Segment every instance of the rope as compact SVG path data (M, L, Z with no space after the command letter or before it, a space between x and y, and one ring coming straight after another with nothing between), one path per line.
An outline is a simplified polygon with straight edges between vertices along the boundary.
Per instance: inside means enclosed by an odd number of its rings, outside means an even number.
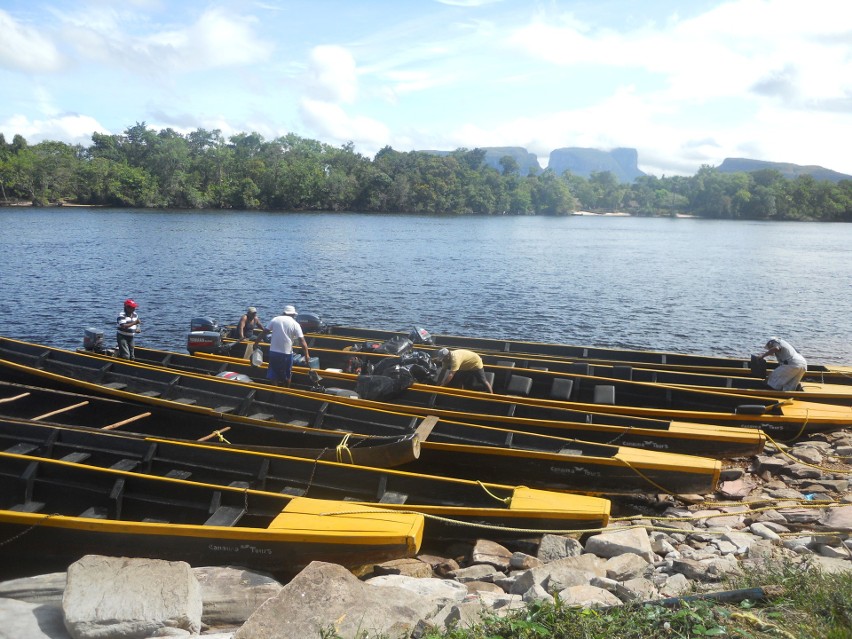
M501 498L496 495L489 490L482 482L477 480L477 484L491 497L500 502L505 504L507 506L511 506L511 497Z
M42 518L32 525L15 535L1 542L0 543L0 547L4 546L16 540L21 537L30 532L35 528L43 523L49 519L56 516L61 516L61 513L52 513L42 517Z
M214 433L218 438L219 441L224 443L231 444L223 435L221 430L215 430Z
M768 440L778 449L780 453L796 462L796 463L819 470L839 474L852 474L852 471L848 470L834 469L813 464L810 464L799 459L786 452L781 445L773 439L768 433L764 433Z
M348 441L352 433L347 433L336 447L336 458L338 463L343 463L343 453L345 452L348 457L348 463L354 464L354 461L352 453L348 446Z
M670 490L657 483L637 469L632 466L628 461L616 455L612 458L622 463L651 485L658 489L665 494L667 494L677 498L684 502L693 504L700 503L689 499Z

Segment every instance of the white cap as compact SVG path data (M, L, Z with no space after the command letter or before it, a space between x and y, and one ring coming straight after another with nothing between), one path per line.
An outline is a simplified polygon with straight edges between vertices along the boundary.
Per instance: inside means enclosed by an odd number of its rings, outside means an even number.
M283 314L286 315L295 315L298 313L293 305L288 305L284 307Z

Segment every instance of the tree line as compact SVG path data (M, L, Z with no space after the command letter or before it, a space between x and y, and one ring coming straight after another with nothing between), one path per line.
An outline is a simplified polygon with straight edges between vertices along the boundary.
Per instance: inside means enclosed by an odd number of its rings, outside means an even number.
M514 157L501 157L499 170L486 164L484 149L458 149L447 154L396 151L386 146L371 159L355 152L352 142L338 147L290 134L267 141L258 133L240 133L226 139L219 130L198 129L185 135L168 128L157 131L141 122L116 135L94 133L89 147L50 140L31 145L19 134L9 143L0 133L0 204L30 203L34 205L75 204L146 208L372 212L460 215L566 215L580 209L596 212L622 211L644 216L687 214L710 218L786 220L852 221L852 179L830 184L805 175L792 180L771 169L747 173L721 173L711 166L702 166L695 176L639 177L631 184L621 184L611 172L593 172L589 178L547 170L521 175Z

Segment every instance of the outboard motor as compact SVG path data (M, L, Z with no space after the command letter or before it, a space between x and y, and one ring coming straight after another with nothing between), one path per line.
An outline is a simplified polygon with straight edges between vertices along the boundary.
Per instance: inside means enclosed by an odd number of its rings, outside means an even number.
M295 318L302 328L303 333L321 333L325 331L326 327L318 315L306 312L304 313L298 313Z
M430 333L425 328L414 326L412 331L409 333L408 338L413 344L417 344L434 345L434 340Z
M103 332L95 328L87 328L84 333L83 346L83 350L100 354L114 354L114 349L109 349L105 348L103 338Z
M193 355L197 352L214 353L221 352L223 346L222 337L222 332L214 319L207 317L199 317L191 319L191 329L187 339L187 349L189 353Z

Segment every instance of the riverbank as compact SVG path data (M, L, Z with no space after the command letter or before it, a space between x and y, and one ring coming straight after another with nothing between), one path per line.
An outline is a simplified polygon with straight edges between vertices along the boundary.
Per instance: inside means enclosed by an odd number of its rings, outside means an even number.
M616 515L607 529L579 534L550 534L504 545L489 541L485 530L477 541L424 547L418 556L351 571L332 564L313 563L289 583L234 568L190 568L181 562L110 559L88 560L72 571L0 583L0 619L33 624L16 636L57 638L105 636L67 632L68 602L77 598L73 614L101 633L105 626L161 610L164 617L146 621L153 629L169 627L169 636L183 636L193 631L224 639L312 637L417 636L462 638L556 636L616 636L599 621L646 630L631 637L655 637L676 631L683 636L699 636L698 626L746 636L844 636L819 633L848 627L852 617L835 616L833 610L848 610L852 596L852 493L849 486L852 433L841 431L813 435L792 446L769 446L763 455L729 462L717 492L711 495L656 495L616 502ZM669 600L729 591L733 588L762 588L747 593L718 595L730 603L690 604L690 614L678 614ZM789 608L791 601L799 601L793 616L778 622L776 611ZM100 591L94 586L111 570L121 575ZM835 597L834 608L818 607L815 600ZM590 607L602 611L592 616L578 612ZM468 629L460 635L449 630L456 627ZM637 607L640 602L658 602L650 607ZM102 592L94 599L78 594ZM139 636L115 632L110 637ZM170 596L161 600L165 583ZM115 597L114 609L105 605Z

